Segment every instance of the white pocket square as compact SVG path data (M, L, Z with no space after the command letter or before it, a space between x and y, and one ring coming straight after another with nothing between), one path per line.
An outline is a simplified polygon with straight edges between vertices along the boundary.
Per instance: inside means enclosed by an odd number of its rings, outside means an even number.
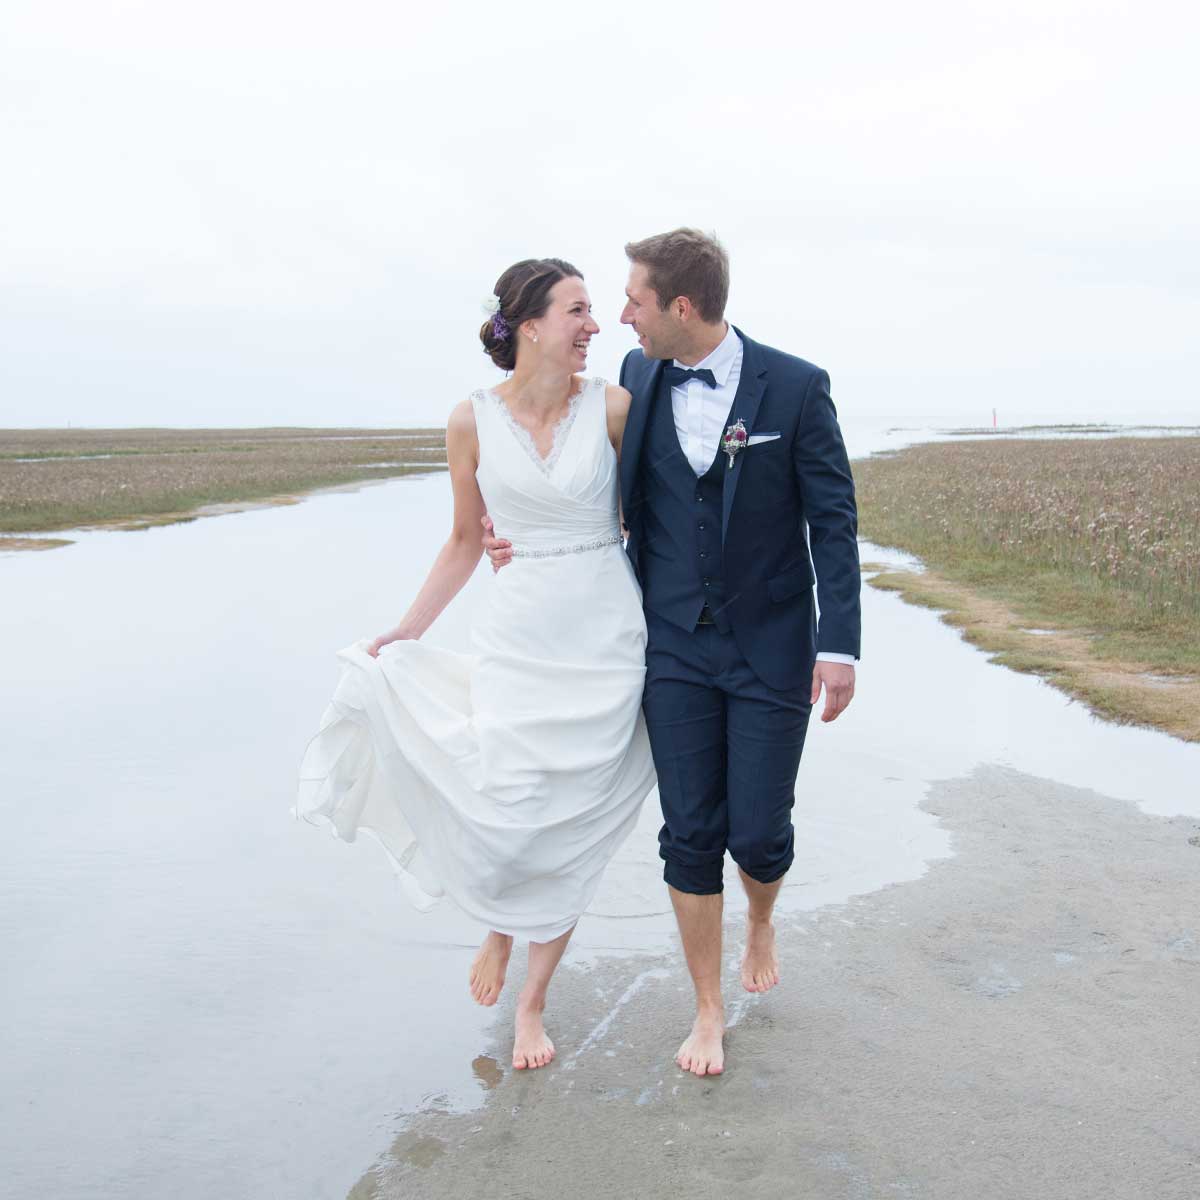
M750 435L746 445L751 446L779 439L782 434L778 432L772 433L765 433Z

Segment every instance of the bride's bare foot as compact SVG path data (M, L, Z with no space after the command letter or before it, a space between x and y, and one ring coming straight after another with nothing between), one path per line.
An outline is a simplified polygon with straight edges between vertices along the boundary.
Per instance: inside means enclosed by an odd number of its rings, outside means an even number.
M724 1027L723 1012L721 1008L702 1007L698 1011L690 1035L681 1045L676 1056L676 1062L684 1070L699 1076L719 1074L723 1072L723 1039Z
M748 921L746 947L741 966L741 980L746 991L758 993L767 992L780 982L779 967L775 946L775 932L772 923L768 921Z
M487 935L472 964L469 977L471 994L477 1003L486 1006L493 1006L499 997L505 981L506 971L513 942L512 937L492 931Z
M550 1063L555 1056L555 1046L544 1030L543 1019L544 1001L531 1001L522 997L518 1002L516 1016L516 1032L513 1056L513 1066L517 1069L530 1069L542 1067Z

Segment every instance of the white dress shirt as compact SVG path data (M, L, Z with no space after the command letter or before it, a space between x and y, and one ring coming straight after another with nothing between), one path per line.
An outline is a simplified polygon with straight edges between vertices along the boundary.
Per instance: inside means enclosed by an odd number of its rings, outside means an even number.
M712 389L695 377L671 388L672 408L679 443L697 477L703 476L710 468L717 454L740 379L743 353L742 342L733 328L729 326L725 338L705 359L691 366L695 369L710 369L718 385ZM675 360L674 365L687 369L686 365Z
M710 369L716 380L716 388L711 388L694 377L671 389L673 415L678 441L698 479L709 470L717 454L740 379L743 355L742 341L730 324L724 339L711 353L698 363L685 364L675 360L673 365L687 369ZM822 652L817 654L817 661L830 661L853 665L856 661L855 656L843 653Z

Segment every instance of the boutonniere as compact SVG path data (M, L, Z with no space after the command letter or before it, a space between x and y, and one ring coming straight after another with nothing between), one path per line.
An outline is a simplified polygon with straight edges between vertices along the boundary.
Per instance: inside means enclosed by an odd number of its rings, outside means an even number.
M727 454L729 461L729 469L733 468L736 456L746 445L748 437L746 428L742 420L738 418L735 423L727 427L722 438L722 450Z

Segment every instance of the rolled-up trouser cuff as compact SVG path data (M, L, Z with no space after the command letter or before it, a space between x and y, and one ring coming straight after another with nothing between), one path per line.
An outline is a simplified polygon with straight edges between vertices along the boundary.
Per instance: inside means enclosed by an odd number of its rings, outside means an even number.
M694 864L684 864L663 855L664 865L663 878L669 886L681 892L698 895L707 895L720 894L723 890L723 858L714 863Z
M789 846L789 851L782 860L770 864L749 866L739 863L739 868L749 877L762 884L767 885L775 882L785 875L792 865L794 860L794 853Z

